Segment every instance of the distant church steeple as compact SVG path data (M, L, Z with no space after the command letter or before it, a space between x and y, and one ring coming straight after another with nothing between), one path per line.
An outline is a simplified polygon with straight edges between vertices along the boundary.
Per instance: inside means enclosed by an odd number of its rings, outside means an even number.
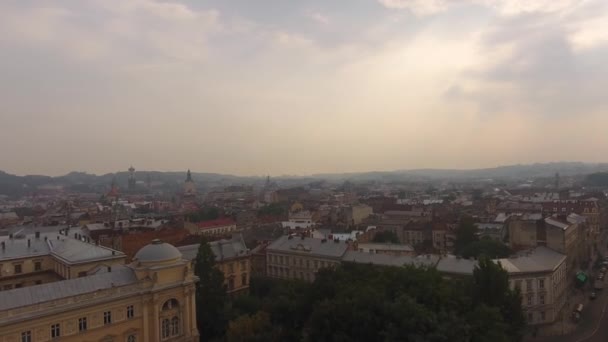
M189 168L187 172L187 177L186 182L193 182L192 178L191 177L191 172Z

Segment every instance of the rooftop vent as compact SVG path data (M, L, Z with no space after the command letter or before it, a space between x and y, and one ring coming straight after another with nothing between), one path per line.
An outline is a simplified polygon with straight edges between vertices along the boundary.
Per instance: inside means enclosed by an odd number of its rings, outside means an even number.
M35 233L35 238L38 239L40 238L40 233L41 232L37 231Z

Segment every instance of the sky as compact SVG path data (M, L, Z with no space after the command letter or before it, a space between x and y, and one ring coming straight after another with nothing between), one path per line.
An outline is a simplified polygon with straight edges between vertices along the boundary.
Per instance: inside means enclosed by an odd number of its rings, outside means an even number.
M75 170L99 174L124 170L132 165L139 170L189 170L245 175L283 175L425 168L473 168L522 163L561 161L607 162L608 146L608 0L360 0L59 0L51 1L0 0L0 169L11 173L59 175Z

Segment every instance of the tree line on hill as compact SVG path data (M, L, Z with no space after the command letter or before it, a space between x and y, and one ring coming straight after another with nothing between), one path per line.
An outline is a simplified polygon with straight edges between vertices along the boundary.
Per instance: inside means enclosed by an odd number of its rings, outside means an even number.
M262 341L427 341L508 342L521 340L525 327L520 294L510 289L506 271L486 257L481 257L472 277L459 279L444 279L434 268L386 267L358 264L345 264L335 269L320 270L313 284L297 280L280 280L265 278L252 278L249 294L229 300L225 292L222 273L214 267L214 256L207 243L202 243L195 264L195 272L200 278L197 288L197 318L202 341L225 341L229 342Z

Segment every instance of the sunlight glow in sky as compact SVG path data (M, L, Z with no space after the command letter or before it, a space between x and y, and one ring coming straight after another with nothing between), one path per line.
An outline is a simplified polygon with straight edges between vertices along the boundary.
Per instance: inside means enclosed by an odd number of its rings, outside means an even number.
M608 0L321 0L299 1L271 0L114 0L59 0L51 2L8 0L0 4L0 170L20 174L62 174L75 170L101 173L125 170L132 164L139 170L190 170L248 175L270 175L425 168L470 168L548 161L608 161Z

